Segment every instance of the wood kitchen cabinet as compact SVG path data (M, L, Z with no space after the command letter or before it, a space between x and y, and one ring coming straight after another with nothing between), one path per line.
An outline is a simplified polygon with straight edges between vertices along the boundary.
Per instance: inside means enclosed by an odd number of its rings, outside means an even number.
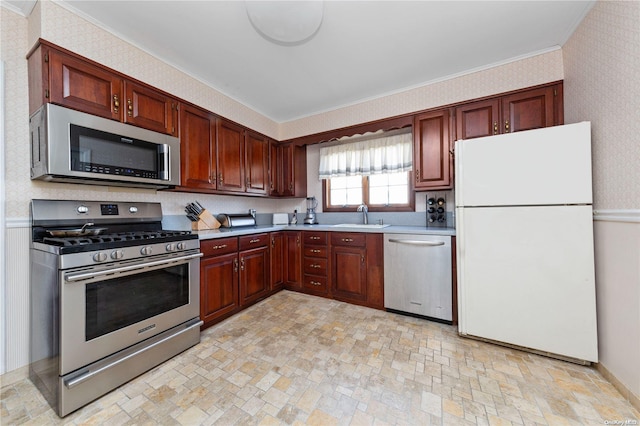
M147 86L125 80L124 87L126 104L123 114L124 122L158 132L176 136L178 133L178 103L176 99L170 97Z
M216 122L216 142L217 176L217 188L222 191L241 192L245 192L245 158L244 129L240 126L223 119L218 118Z
M414 117L413 131L414 143L414 187L416 191L443 189L452 189L452 178L453 162L451 152L451 124L449 108L420 114Z
M372 233L353 233L331 232L331 255L330 259L331 271L331 296L335 299L379 309L384 309L384 280L383 235Z
M201 241L201 249L203 256L200 262L200 317L204 324L201 328L205 328L235 313L240 308L239 288L238 284L239 278L238 237Z
M28 58L28 65L30 90L29 97L29 108L32 113L45 103L49 102L98 116L131 124L151 130L177 136L178 128L177 116L178 100L156 89L138 82L99 64L48 44L41 42Z
M270 291L275 292L284 289L285 279L285 234L282 230L277 232L272 232L269 234L270 240Z
M245 141L245 176L246 192L255 194L268 195L269 191L269 183L270 179L269 172L269 159L270 151L269 140L265 137L257 133L247 130Z
M216 139L216 118L208 111L188 105L183 105L180 110L181 168L181 186L189 188L208 190L216 190L216 151L215 147Z
M303 231L303 283L302 287L305 292L323 296L327 296L329 293L328 264L329 266L328 251L328 243L327 232L311 231Z
M272 144L271 151L271 185L270 194L274 196L283 197L306 197L307 191L306 164L306 146L298 146L290 143L288 144Z
M269 247L270 241L268 233L260 233L239 237L239 250L240 273L239 277L240 293L240 305L245 306L264 298L270 291L270 264Z
M285 288L296 291L300 291L302 287L302 232L298 231L285 231L285 266L284 270L285 276Z
M563 118L562 83L552 85L523 90L497 97L463 104L455 107L456 131L455 139L468 139L540 128L563 124Z

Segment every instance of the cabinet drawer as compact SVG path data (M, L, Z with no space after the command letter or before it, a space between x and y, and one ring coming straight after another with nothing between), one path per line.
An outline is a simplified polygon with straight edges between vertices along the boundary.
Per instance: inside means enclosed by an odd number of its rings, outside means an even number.
M366 233L341 233L332 233L331 238L331 244L334 246L349 246L366 247Z
M304 242L305 244L322 245L327 245L327 232L322 232L304 231L303 234Z
M327 258L328 250L326 246L319 246L309 245L304 247L304 256L306 257Z
M230 237L228 238L213 239L201 241L201 250L204 257L212 256L216 256L225 254L237 252L238 250L238 237Z
M328 291L328 279L325 277L314 275L305 274L303 284L304 288L311 291L325 293Z
M256 234L239 237L239 242L240 250L250 249L269 245L269 238L267 233L262 233L260 234Z
M327 259L315 258L310 258L304 257L304 264L303 269L305 274L311 274L316 275L327 276Z

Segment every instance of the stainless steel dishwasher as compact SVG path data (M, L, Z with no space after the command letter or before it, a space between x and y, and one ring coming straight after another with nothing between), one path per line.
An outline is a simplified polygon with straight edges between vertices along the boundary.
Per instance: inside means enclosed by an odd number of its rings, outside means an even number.
M434 235L394 234L384 233L384 306L388 309L415 314L449 322L453 321L452 292L451 236Z

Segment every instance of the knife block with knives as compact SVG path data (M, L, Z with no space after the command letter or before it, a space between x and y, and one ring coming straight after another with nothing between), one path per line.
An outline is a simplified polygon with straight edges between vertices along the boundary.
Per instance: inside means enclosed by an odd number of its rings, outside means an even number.
M186 206L185 209L187 216L192 222L191 226L193 231L200 230L216 229L220 228L221 224L216 218L197 201L195 203L191 203Z

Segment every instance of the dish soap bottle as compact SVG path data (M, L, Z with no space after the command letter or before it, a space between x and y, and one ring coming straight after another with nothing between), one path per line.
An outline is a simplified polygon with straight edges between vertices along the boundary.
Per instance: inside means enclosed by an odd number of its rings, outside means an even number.
M292 225L296 225L297 223L297 209L295 209L292 216L290 224Z

